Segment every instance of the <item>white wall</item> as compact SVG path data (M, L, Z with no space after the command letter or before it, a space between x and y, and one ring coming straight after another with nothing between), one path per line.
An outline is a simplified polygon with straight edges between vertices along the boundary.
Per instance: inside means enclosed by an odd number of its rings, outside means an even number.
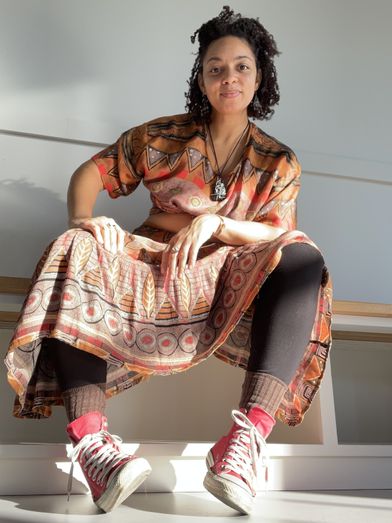
M66 222L65 194L69 178L75 168L105 144L114 141L123 130L154 117L184 111L187 83L194 59L190 36L204 21L218 14L224 2L202 0L196 3L177 0L135 2L127 0L0 0L0 238L1 244L0 275L29 276L45 245L64 230ZM275 0L236 0L229 4L244 15L257 16L274 36L282 53L277 62L281 101L271 122L257 124L292 147L299 156L304 172L299 202L299 229L304 230L321 248L334 280L334 298L391 303L392 283L389 272L392 259L390 236L392 186L390 148L392 74L390 64L392 3L387 0ZM127 437L150 437L162 423L148 425L144 410L136 410L139 398L167 397L167 407L154 410L175 424L155 438L171 438L178 433L180 421L172 414L183 413L188 404L176 397L177 383L188 383L184 396L192 407L186 422L197 439L210 439L227 422L217 415L221 404L227 408L238 397L241 372L212 360L187 374L143 384L136 390L112 400L109 412ZM113 215L128 230L144 221L150 205L147 191L141 186L132 197L112 201L103 193L97 205L97 214ZM205 406L209 396L199 396L198 383L211 383L215 371L224 379L234 379L230 396L200 412L200 397ZM31 430L32 439L62 440L64 419L62 411L54 421ZM0 436L4 441L24 439L24 424L10 419ZM10 391L1 397L8 411L12 395ZM194 413L200 413L209 424L206 431ZM121 418L121 409L132 413L129 418ZM3 334L1 345L6 347L7 333Z
M1 0L0 43L0 239L8 247L0 259L0 275L29 276L44 246L65 228L65 195L69 177L75 168L104 144L114 141L123 130L156 116L184 111L184 94L197 47L190 43L190 35L206 20L218 14L223 3L212 0L194 3L177 0L139 2L123 0L68 0ZM335 299L391 302L392 283L387 271L392 259L392 243L386 240L386 223L392 222L390 138L392 75L389 59L392 39L388 24L392 14L392 4L387 0L331 0L281 0L273 3L261 0L231 1L232 7L245 15L257 16L274 36L282 53L277 62L281 93L281 101L271 122L259 122L260 126L294 148L303 164L303 185L299 200L299 228L307 232L322 249L335 283ZM96 212L111 214L126 227L132 228L143 221L149 208L148 192L140 186L137 197L112 202L103 194Z

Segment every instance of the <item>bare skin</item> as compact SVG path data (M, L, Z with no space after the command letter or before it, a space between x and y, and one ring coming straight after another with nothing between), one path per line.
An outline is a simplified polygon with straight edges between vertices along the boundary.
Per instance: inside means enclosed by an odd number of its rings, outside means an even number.
M228 35L211 43L203 60L203 68L198 78L200 89L207 95L212 107L210 128L219 165L223 164L248 122L247 109L260 82L261 78L253 52L245 40ZM93 212L98 193L104 189L98 168L92 160L88 160L77 169L71 178L68 191L69 227L80 227L91 232L99 243L106 249L114 254L124 249L125 231L111 218L103 216L93 217ZM173 214L164 212L156 215L149 216L144 223L170 231L174 233L162 255L161 272L171 278L182 274L186 266L193 267L200 247L213 236L221 222L215 214L206 214L195 217L185 213ZM235 220L224 217L225 226L219 235L219 240L231 245L241 245L262 240L272 240L286 231L262 223ZM238 152L227 165L225 171L229 171L241 160ZM215 162L210 145L207 145L207 155L214 166ZM172 251L173 246L179 251Z

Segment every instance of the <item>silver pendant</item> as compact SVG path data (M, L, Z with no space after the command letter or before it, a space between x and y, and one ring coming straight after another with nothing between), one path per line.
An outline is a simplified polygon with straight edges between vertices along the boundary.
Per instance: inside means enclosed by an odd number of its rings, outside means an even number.
M214 189L214 193L210 197L215 201L220 201L225 199L226 197L226 188L221 178L218 175L215 185Z

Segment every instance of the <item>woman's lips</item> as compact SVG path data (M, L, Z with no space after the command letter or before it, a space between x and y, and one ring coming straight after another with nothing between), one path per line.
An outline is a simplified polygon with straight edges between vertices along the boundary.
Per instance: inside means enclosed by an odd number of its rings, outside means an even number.
M230 92L225 92L221 93L221 97L222 96L226 98L233 98L237 97L240 93L239 91L234 91Z

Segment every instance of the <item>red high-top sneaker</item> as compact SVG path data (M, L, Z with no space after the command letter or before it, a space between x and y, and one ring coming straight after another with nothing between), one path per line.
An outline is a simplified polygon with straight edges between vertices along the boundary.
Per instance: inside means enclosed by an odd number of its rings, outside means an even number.
M209 451L206 460L208 470L203 483L204 487L219 500L242 513L250 514L256 494L256 487L258 468L260 461L265 470L265 479L268 480L268 456L265 439L256 427L256 419L252 421L252 409L247 415L245 409L232 410L231 414L235 423L228 434L220 439Z
M105 512L111 511L124 501L146 478L151 473L151 467L145 459L124 453L120 449L121 438L107 432L107 419L99 412L91 412L76 419L67 426L67 432L74 446L67 456L73 461L79 463L90 488L94 502L99 508Z

